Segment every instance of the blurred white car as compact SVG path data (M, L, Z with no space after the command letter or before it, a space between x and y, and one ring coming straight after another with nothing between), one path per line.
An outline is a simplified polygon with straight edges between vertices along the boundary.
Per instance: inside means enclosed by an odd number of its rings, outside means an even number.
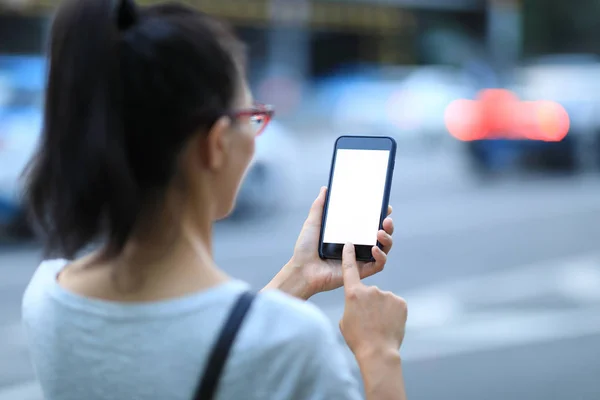
M522 100L546 100L555 101L564 106L569 114L572 134L589 134L600 127L600 117L598 113L600 109L600 57L595 55L579 54L557 54L540 57L516 69L515 73L517 83L521 92Z
M322 107L330 110L334 129L345 133L387 135L393 136L397 139L446 139L444 116L446 107L454 100L461 98L472 98L476 93L476 87L459 69L439 66L417 67L409 67L388 68L356 75L341 75L326 81L317 89L317 97L321 97Z
M271 121L263 133L256 140L256 147L255 156L250 166L239 193L233 217L239 217L257 213L262 215L266 212L271 213L284 209L289 204L295 200L301 175L298 162L299 152L298 138L290 131L276 121Z
M569 116L570 124L569 133L557 152L557 157L567 161L569 168L581 169L600 168L600 57L593 54L552 54L537 58L516 69L515 73L517 92L523 100L548 100L557 102L565 108Z
M31 157L39 139L39 134L41 127L41 114L32 110L22 110L24 111L11 113L10 115L0 115L0 201L8 205L18 202L19 182L20 175Z

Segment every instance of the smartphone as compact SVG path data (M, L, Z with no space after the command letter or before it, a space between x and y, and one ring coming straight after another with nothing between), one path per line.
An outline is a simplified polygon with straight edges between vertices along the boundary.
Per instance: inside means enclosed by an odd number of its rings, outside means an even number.
M322 220L319 244L319 256L324 259L341 259L344 244L348 242L355 244L356 259L362 261L372 261L372 246L381 246L377 239L377 235L387 214L396 154L396 142L391 137L363 136L342 136L336 139L332 160L325 206Z

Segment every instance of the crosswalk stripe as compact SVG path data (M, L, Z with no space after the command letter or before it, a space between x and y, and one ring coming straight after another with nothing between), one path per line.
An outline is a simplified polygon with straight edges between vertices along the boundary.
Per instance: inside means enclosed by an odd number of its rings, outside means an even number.
M43 396L40 387L36 381L29 381L5 388L0 388L0 400L43 400Z
M407 299L409 312L406 337L402 350L403 359L409 362L498 349L529 343L539 343L600 334L600 254L595 253L566 259L543 262L426 287L422 289L399 294ZM343 304L323 310L336 328L343 311ZM538 307L528 306L528 302L544 297L553 299L564 305Z

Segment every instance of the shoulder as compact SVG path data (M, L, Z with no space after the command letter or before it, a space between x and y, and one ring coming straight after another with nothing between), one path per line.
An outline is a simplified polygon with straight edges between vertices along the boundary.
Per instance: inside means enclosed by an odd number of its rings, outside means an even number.
M278 291L273 290L260 293L257 297L255 301L252 319L255 324L261 325L262 329L268 330L283 340L293 338L296 340L310 340L316 337L322 337L324 334L333 333L333 328L331 323L321 310L312 303L300 300Z
M286 398L309 399L353 399L360 398L357 380L353 374L351 365L332 323L321 310L311 303L299 300L277 291L262 292L257 296L247 323L243 330L235 351L237 368L246 372L256 370L260 370L260 379L267 391L278 387L286 392Z
M68 260L58 259L44 261L37 267L26 288L23 298L23 305L27 305L29 303L34 301L44 295L45 292L49 290L56 281L56 277L61 270L68 264Z
M50 318L54 315L49 308L50 306L49 300L55 292L57 284L56 281L57 276L61 271L70 261L62 259L52 259L41 262L34 272L23 293L21 301L21 314L23 322L26 326L38 326L41 324L48 323Z
M318 369L327 368L337 369L341 371L347 369L348 355L341 336L332 322L318 307L311 303L297 299L280 292L273 291L261 293L257 296L255 308L249 317L248 326L243 333L245 345L254 348L241 350L251 350L246 353L250 356L253 351L270 360L278 359L284 362L291 360L298 368L298 372L302 372L302 367L319 365Z
M239 348L250 357L253 352L260 352L263 356L271 359L276 358L294 358L298 361L311 354L317 353L324 347L337 341L337 336L330 321L318 307L311 303L294 298L284 293L275 290L258 293L241 332Z

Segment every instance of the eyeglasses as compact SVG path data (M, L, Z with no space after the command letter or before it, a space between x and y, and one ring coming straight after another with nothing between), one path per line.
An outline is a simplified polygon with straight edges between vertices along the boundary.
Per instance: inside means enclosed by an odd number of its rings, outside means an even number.
M258 136L263 133L266 127L271 120L274 114L274 110L273 106L269 105L261 104L255 104L252 108L235 111L231 116L236 119L243 118L248 118L255 133L255 136Z

